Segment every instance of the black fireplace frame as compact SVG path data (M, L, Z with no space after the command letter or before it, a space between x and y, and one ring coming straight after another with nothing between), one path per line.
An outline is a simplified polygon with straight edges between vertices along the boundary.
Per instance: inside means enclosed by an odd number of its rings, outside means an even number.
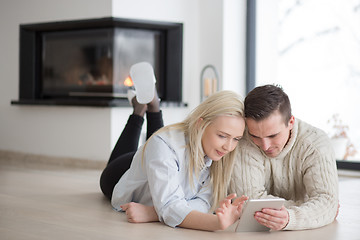
M87 29L116 28L141 29L161 31L164 37L163 43L165 51L162 57L161 64L163 71L160 73L163 79L162 84L157 86L161 96L162 102L182 105L182 56L183 34L183 24L170 22L129 19L109 17L105 18L65 21L28 24L20 24L20 31L19 74L19 99L11 101L12 104L25 105L67 105L90 106L129 106L127 99L111 97L80 97L76 98L60 99L53 98L49 99L43 97L41 93L41 54L42 44L41 42L42 34L51 31L59 31Z

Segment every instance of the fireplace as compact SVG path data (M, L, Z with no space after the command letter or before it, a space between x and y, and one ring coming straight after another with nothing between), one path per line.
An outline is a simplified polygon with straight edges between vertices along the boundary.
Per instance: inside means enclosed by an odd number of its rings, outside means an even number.
M163 102L182 103L182 23L176 23L110 18L97 19L29 24L20 25L20 63L19 100L12 101L13 104L78 105L111 106L128 106L126 96L127 90L133 85L129 78L129 68L135 63L144 61L148 62L153 66L157 81L156 86L159 96Z

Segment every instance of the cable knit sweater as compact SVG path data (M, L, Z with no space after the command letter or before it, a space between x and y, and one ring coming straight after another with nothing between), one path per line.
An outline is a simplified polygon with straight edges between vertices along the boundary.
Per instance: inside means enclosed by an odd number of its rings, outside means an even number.
M250 198L262 198L281 197L287 200L285 204L289 214L289 223L283 230L296 230L317 228L328 224L334 221L338 207L338 178L335 157L328 137L323 131L312 126L298 119L296 119L289 141L277 158L270 158L252 142L246 134L239 144L240 149L238 158L235 164L229 188L229 192L235 192L239 196L246 195Z

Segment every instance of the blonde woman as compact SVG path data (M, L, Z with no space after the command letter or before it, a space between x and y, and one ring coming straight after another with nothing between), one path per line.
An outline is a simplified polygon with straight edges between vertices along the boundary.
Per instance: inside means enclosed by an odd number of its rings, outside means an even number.
M231 199L235 198L235 194L226 195L227 186L229 182L237 145L243 134L245 126L242 99L235 93L231 91L221 91L211 96L193 110L185 120L179 123L163 127L162 115L157 94L156 91L150 103L142 104L137 101L138 95L131 100L134 110L112 153L109 161L101 176L100 185L103 192L111 201L114 210L125 211L129 222L143 222L160 221L171 227L180 227L212 231L225 229L236 221L240 216L242 206L247 197L237 198L231 203ZM148 139L145 144L138 149L138 143L145 112L147 119L147 135ZM141 92L141 83L134 86L137 93Z

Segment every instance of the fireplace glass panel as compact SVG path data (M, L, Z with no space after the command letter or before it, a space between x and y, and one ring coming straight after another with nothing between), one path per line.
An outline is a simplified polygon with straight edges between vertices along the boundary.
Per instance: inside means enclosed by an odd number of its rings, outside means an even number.
M42 35L42 93L44 98L61 97L77 97L81 96L86 97L126 97L127 91L131 85L128 79L130 66L138 62L147 61L154 67L156 77L159 83L161 76L159 72L161 51L160 47L161 37L160 32L155 30L144 30L120 28L104 28L102 29L94 29L70 31L47 32Z

